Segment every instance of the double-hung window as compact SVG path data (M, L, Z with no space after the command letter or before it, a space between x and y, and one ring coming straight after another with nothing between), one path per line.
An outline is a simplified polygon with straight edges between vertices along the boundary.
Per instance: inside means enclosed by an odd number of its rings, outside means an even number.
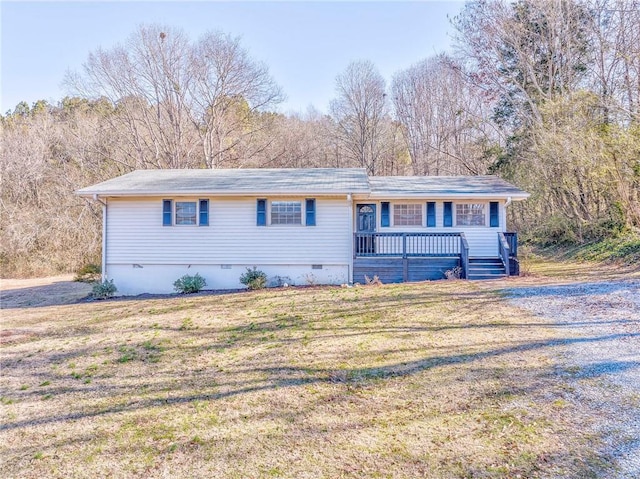
M165 199L163 202L163 212L162 217L164 226L193 226L197 225L202 226L208 226L209 222L209 199L200 199L196 201L176 200Z
M423 215L422 204L393 204L393 226L423 226Z
M295 225L316 226L316 198L306 198L304 201L300 200L277 200L257 199L256 208L256 222L257 226L277 225Z
M176 201L175 206L175 225L197 225L197 203L194 201Z
M465 203L461 204L459 202L456 206L456 226L486 226L486 204L482 203Z
M271 225L302 225L302 201L271 201Z

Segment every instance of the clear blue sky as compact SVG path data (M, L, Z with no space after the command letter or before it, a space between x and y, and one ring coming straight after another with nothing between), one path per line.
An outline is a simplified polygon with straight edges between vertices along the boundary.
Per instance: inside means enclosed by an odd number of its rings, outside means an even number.
M4 113L22 100L31 104L40 98L57 104L67 93L61 84L67 70L80 70L90 51L99 47L108 48L122 41L142 23L156 23L182 28L194 39L209 30L220 30L241 37L243 45L254 59L266 62L274 78L283 87L288 100L280 107L281 111L305 111L310 104L325 113L334 94L335 78L353 60L367 59L373 61L388 82L394 73L426 57L450 48L451 29L448 18L458 13L464 4L460 1L380 2L222 2L205 1L185 2L146 1L140 2L18 2L2 0L0 4L1 28L1 89L0 112Z

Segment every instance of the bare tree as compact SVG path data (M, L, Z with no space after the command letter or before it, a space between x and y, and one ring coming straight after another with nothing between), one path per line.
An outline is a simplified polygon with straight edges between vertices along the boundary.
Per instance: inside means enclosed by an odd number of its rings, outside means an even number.
M220 32L213 32L206 35L198 41L192 51L191 60L194 81L191 92L193 100L193 119L201 137L203 152L207 166L212 168L223 165L226 159L247 160L253 155L245 153L244 157L233 157L232 152L245 139L252 138L264 125L264 120L270 119L257 114L285 99L282 91L270 76L267 66L251 59L246 51L241 47L239 39Z
M336 124L336 136L342 149L343 155L354 164L367 169L369 174L374 175L378 173L379 164L385 152L385 146L383 141L384 129L389 124L385 81L371 61L358 61L350 64L345 71L336 78L336 88L337 98L332 101L330 105L331 113Z
M66 100L63 107L49 107L38 101L29 112L21 111L1 119L2 151L0 155L0 176L3 180L0 198L2 217L0 224L0 274L14 276L42 275L74 270L88 261L99 262L101 219L99 207L74 195L73 191L81 186L112 177L119 172L117 163L113 163L110 148L114 138L100 105Z
M403 128L404 137L410 154L414 174L423 175L485 174L490 164L485 150L501 140L497 127L490 119L490 109L483 100L481 91L465 79L459 64L444 54L422 61L395 75L392 84L392 96L396 116Z
M105 98L118 107L119 114L112 117L114 129L128 131L130 143L122 146L135 157L130 159L132 167L178 168L188 162L196 146L188 112L189 108L188 90L191 79L188 60L190 49L189 40L181 31L152 25L140 27L125 43L108 50L100 49L90 54L84 66L82 75L68 73L66 84L76 93L89 99Z
M588 64L588 71L591 89L600 96L604 116L603 120L607 123L617 121L640 120L640 0L592 0L587 2L590 13L589 20L590 54L591 60Z
M191 42L181 30L152 25L140 27L123 45L109 50L99 49L90 55L81 74L67 74L67 83L72 90L87 98L106 98L116 106L119 114L112 117L114 129L127 133L128 142L122 146L130 157L130 167L173 168L195 166L218 167L223 160L233 156L234 150L243 150L234 157L252 155L264 146L247 145L262 126L257 113L276 104L283 99L282 92L269 75L267 67L255 62L239 44L239 40L219 32L209 33L196 42Z
M519 0L512 4L499 0L475 0L467 4L461 14L454 19L460 58L464 59L473 75L472 81L486 90L498 102L493 114L498 120L515 125L541 123L539 105L557 95L573 91L584 79L587 59L587 38L588 10L576 0Z
M637 204L640 193L640 171L637 167L638 135L638 101L640 90L639 59L640 12L638 0L520 0L510 4L500 0L470 2L454 23L458 30L459 53L470 73L468 79L488 93L486 99L493 105L493 116L502 128L507 142L496 153L497 170L509 176L535 194L521 211L523 219L533 228L543 227L542 235L554 238L583 240L613 229L640 225L640 215Z

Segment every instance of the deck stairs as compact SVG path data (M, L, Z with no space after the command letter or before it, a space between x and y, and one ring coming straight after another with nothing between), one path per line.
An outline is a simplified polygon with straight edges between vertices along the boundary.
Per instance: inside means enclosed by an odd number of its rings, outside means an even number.
M469 268L467 276L467 279L472 280L478 280L499 279L507 276L503 262L500 258L487 258L473 257L469 259Z

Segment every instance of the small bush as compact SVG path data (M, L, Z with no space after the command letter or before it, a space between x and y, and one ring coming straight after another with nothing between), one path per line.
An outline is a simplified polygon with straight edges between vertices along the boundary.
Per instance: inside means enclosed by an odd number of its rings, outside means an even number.
M174 289L179 292L185 294L198 292L203 289L206 284L206 280L196 272L195 276L185 275L174 282Z
M309 286L314 286L318 284L318 280L314 274L312 273L308 273L304 275L304 277L305 283Z
M254 266L253 269L247 268L247 272L242 274L240 277L240 282L245 285L248 289L253 290L262 289L266 286L267 282L267 275L263 271L259 270Z
M101 278L101 266L97 264L93 263L87 263L78 269L74 278L74 281L79 282L83 282L90 283L99 282Z
M377 275L374 275L373 278L369 278L366 274L364 277L366 285L375 286L379 286L383 284L382 282Z
M455 279L460 279L462 276L462 268L459 266L457 266L447 271L446 270L444 274L446 279L452 280Z
M290 277L286 276L279 276L277 275L275 276L269 280L268 285L270 287L288 287L292 285L293 283Z
M534 259L534 255L532 249L530 245L520 245L518 253L518 268L519 276L532 276L532 264Z
M114 283L113 279L111 280L105 280L104 282L96 283L93 287L92 291L91 296L96 299L105 299L113 297L116 292L117 292L117 288Z

